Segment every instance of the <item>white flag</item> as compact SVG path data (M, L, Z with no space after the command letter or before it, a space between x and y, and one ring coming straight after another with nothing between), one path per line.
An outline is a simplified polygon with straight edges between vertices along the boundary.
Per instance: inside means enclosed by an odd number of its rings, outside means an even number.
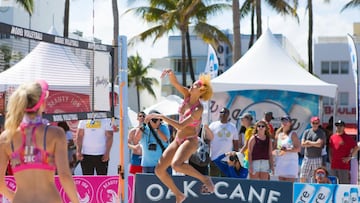
M348 33L347 37L348 39L348 43L350 55L350 59L353 72L355 83L356 85L358 80L357 78L358 76L357 72L358 72L357 68L358 70L357 54L355 46L355 43L352 37Z
M215 78L217 75L219 67L218 59L215 51L211 45L208 45L208 50L207 61L204 73L210 73L211 77L211 78Z

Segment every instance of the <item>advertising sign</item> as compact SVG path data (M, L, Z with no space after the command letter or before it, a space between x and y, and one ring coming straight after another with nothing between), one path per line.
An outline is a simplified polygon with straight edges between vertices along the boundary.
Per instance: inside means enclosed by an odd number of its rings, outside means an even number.
M212 203L241 202L246 203L250 202L255 203L278 203L291 202L293 191L292 182L268 181L259 181L242 179L228 178L217 178L213 177L212 179L215 185L215 191L211 194L200 194L202 183L196 179L188 176L173 176L174 182L178 187L186 196L186 202L201 202ZM163 185L157 177L153 174L136 174L135 193L135 203L149 203L153 202L170 203L175 202L175 196L167 187Z
M280 118L285 115L289 115L291 116L294 129L297 133L300 136L306 128L310 127L310 118L315 115L319 115L319 97L320 96L296 92L272 90L247 90L243 91L236 91L215 93L212 99L210 107L211 111L211 120L214 121L219 119L219 112L224 106L230 110L230 118L233 123L239 123L238 117L245 113L252 113L254 123L264 117L264 112L273 112L274 120L271 122L275 129L281 126Z
M332 184L310 184L298 183L294 183L294 197L293 202L296 203L310 203L314 202L321 203L332 203L333 201L333 194L336 188L336 185Z
M78 195L80 202L87 203L99 202L114 203L119 203L120 201L118 195L118 184L119 176L73 176L74 181L77 189ZM70 201L65 193L65 192L60 183L58 176L55 176L55 182L56 186L64 203L70 203ZM13 176L7 176L5 179L8 188L15 192L16 189L16 183ZM9 201L4 197L0 194L0 203L9 203ZM133 181L129 181L129 187L132 189ZM131 203L133 199L129 199L129 203ZM129 192L133 190L129 190ZM128 195L131 196L131 194Z

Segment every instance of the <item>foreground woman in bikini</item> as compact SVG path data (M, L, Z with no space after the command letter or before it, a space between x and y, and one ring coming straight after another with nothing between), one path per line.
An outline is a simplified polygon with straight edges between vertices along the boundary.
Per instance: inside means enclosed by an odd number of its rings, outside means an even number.
M203 175L187 163L185 163L196 150L198 146L198 138L196 130L196 127L201 124L201 118L203 111L203 107L199 100L200 99L207 101L212 97L212 89L210 83L210 75L201 75L198 81L197 81L189 88L184 87L178 83L176 77L170 69L165 69L160 77L162 78L168 75L170 82L183 96L184 100L182 104L179 108L179 122L160 114L151 114L146 117L146 121L154 118L158 118L163 120L173 127L177 129L175 140L167 147L159 161L157 166L155 172L159 179L173 192L176 197L176 203L180 203L184 201L186 197L177 187L171 177L166 170L170 165L176 171L199 179L203 184L201 193L213 193L214 187L210 177Z
M43 118L42 120L42 114L46 107L46 99L48 95L48 85L45 81L41 80L33 83L22 85L11 95L8 103L5 124L5 130L0 137L0 193L13 203L63 203L54 181L55 170L57 172L62 186L71 202L75 203L79 202L76 189L68 163L67 141L64 130L56 126L49 126ZM14 192L7 188L4 175L8 161L10 161L16 183L16 191Z

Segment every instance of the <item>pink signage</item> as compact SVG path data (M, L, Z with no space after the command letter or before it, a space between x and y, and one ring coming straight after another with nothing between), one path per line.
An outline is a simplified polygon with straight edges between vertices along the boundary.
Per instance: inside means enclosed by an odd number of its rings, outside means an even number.
M74 181L76 185L80 202L85 203L101 203L99 202L108 203L120 203L118 192L118 188L119 178L118 176L73 176ZM58 176L55 176L55 183L63 200L64 203L71 203L60 183ZM129 176L128 181L128 189L129 203L133 202L134 177L135 176ZM5 178L7 186L12 190L15 191L16 187L16 184L13 176L8 176ZM0 203L8 203L9 201L4 197L0 193Z

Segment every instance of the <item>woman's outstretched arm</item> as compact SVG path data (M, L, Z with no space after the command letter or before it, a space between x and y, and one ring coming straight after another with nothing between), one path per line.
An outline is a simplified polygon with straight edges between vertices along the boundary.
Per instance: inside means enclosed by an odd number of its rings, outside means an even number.
M171 69L166 69L162 72L161 77L162 78L163 78L167 75L168 75L170 83L176 88L174 89L177 89L184 97L185 98L189 96L188 88L185 87L180 84L177 79L175 75Z

